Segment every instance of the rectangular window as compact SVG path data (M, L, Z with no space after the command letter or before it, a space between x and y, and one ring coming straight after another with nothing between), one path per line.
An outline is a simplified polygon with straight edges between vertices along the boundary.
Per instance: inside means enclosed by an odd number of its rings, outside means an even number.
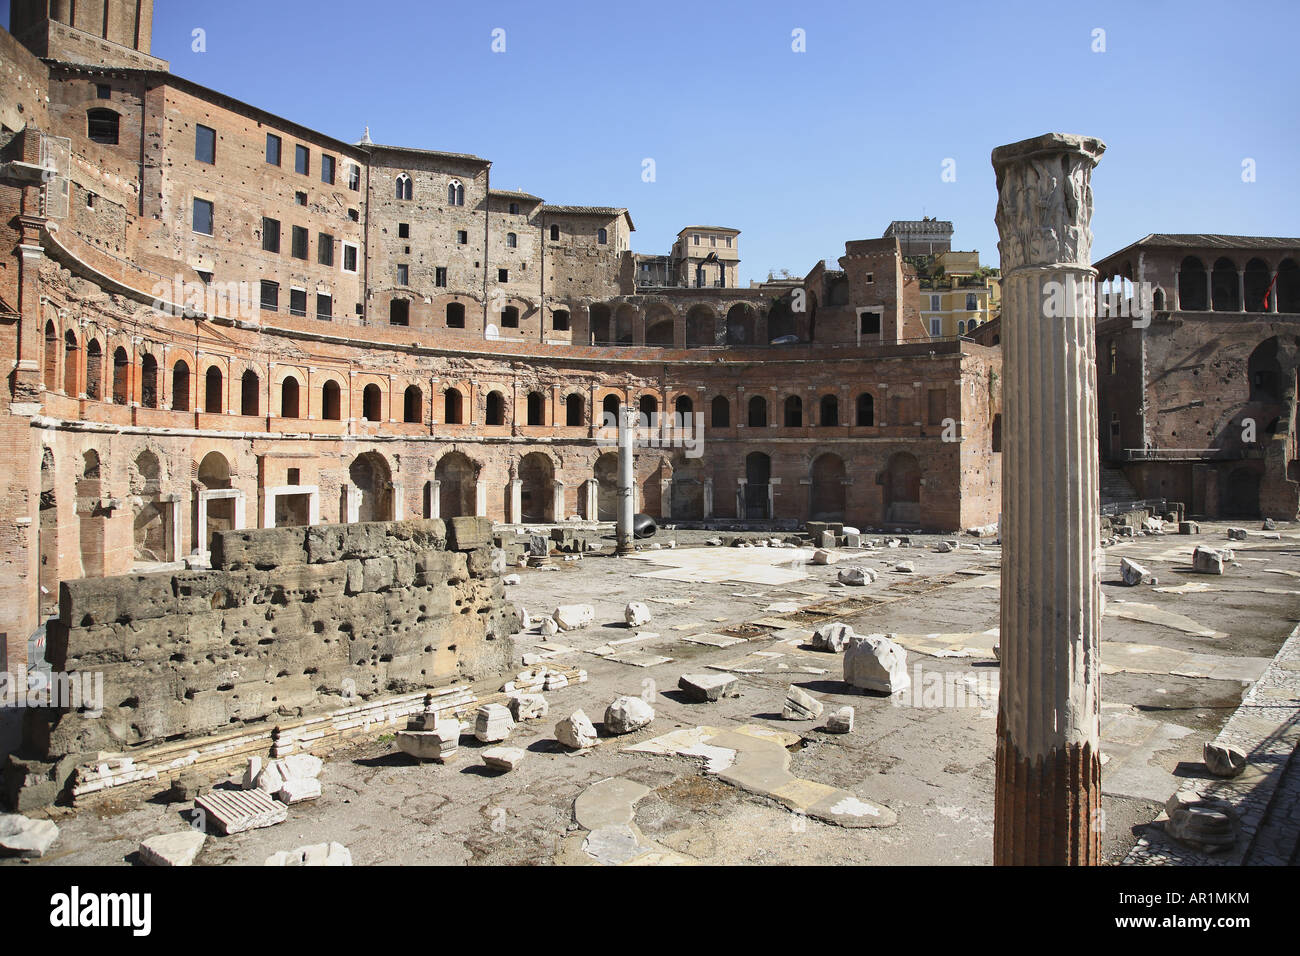
M280 137L273 134L268 133L266 139L266 163L279 166L281 165L281 148L282 142Z
M398 234L399 238L409 238L410 232L410 228L408 223L398 223Z
M942 425L946 416L946 404L947 394L945 389L930 389L928 393L928 424L933 425Z
M507 269L498 269L498 281L501 283L508 283L508 274L509 274Z
M405 286L409 285L409 266L406 264L397 264L397 284L401 286Z
M310 171L310 152L309 148L302 145L297 145L295 151L295 171L300 174L305 175L309 175Z
M941 305L940 296L936 294L930 296L930 311L940 311Z
M107 84L97 84L97 99L111 99L112 91L111 85Z
M874 273L868 273L865 280L867 284L874 284Z
M264 251L280 253L280 234L281 226L279 220L263 217L262 224L262 247Z
M334 255L333 251L334 239L331 234L320 232L318 235L318 264L333 267Z
M359 222L359 211L353 207L348 210L348 216L351 221L355 222Z
M328 321L332 319L332 296L330 295L318 292L316 296L316 319Z
M467 231L463 230L459 230L457 233L457 242L462 245L467 244L468 240Z
M289 311L291 315L300 316L305 316L307 307L307 294L305 289L291 288Z
M300 226L292 226L292 242L291 255L295 258L306 260L308 257L308 230Z
M321 158L321 181L332 186L335 182L336 159L332 156L323 154Z
M278 293L279 287L277 282L262 279L261 284L260 303L262 309L268 311L278 311Z
M409 326L409 308L410 304L408 300L395 299L390 301L390 324L396 326Z
M214 205L212 201L195 198L193 206L193 219L192 224L194 232L207 235L213 235L214 213Z
M977 294L973 293L968 293L966 297L966 311L978 311L979 307Z
M358 260L358 248L355 244L343 243L343 252L342 271L350 273L356 273Z
M875 335L880 333L881 327L880 314L872 312L863 312L860 316L860 330L862 335Z
M214 129L196 123L195 156L196 161L207 164L215 164L215 150L216 134Z
M941 319L936 317L930 319L930 332L931 336L937 337L941 335Z
M725 240L726 248L732 248L732 237L728 236Z
M304 191L295 191L295 202L297 205L305 207L308 202L308 194Z
M360 167L355 164L349 164L349 174L348 189L355 191L359 191L360 185Z
M440 287L447 287L447 271L446 267L435 267L435 286Z
M709 236L711 247L716 247L717 243L717 236Z
M692 236L692 245L699 245L700 241L700 237L697 233Z

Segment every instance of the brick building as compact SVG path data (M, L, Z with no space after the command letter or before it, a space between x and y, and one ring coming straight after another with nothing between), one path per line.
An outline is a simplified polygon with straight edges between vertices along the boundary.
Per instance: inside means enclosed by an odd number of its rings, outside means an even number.
M527 192L494 188L489 161L469 154L338 140L173 75L149 51L150 1L13 4L12 33L0 32L0 242L0 351L8 371L0 443L11 466L0 480L0 626L10 667L24 660L26 640L52 605L61 580L203 561L217 529L476 513L510 523L613 518L616 455L598 436L606 414L618 405L704 415L704 455L690 458L678 447L637 453L638 509L671 521L743 520L788 525L819 516L861 525L952 530L997 520L1001 461L994 444L1000 396L998 349L972 342L924 342L917 279L894 238L849 242L834 268L820 262L802 281L749 290L736 287L737 230L688 226L677 238L673 283L638 283L629 210L616 206L550 204ZM719 237L704 252L694 234Z

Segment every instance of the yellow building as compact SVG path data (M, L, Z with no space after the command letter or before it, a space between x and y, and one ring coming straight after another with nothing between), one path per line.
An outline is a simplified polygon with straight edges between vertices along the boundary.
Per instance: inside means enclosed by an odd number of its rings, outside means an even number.
M996 270L981 268L977 251L965 252L951 251L937 254L922 274L920 285L922 320L930 335L935 338L965 335L1000 313L1000 281Z

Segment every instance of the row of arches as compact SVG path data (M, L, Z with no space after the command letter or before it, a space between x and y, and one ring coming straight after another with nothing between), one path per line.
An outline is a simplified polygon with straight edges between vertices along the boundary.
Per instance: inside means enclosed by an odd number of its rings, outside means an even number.
M1248 259L1243 265L1231 256L1221 256L1207 261L1194 254L1182 258L1174 270L1176 297L1173 308L1183 311L1241 312L1252 313L1300 313L1300 265L1291 257L1283 258L1274 265L1259 256ZM1166 297L1163 290L1156 289L1156 311L1163 311ZM1122 278L1131 282L1133 278L1127 265Z

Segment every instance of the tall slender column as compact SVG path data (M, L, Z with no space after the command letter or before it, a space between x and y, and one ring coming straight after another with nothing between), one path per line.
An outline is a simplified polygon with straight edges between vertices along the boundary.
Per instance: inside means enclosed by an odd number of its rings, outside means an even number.
M629 554L634 552L633 524L635 511L634 486L634 447L638 421L636 408L625 405L620 407L620 420L618 453L619 479L618 485L619 503L616 553Z
M1098 139L1062 134L1048 134L993 150L998 190L997 221L1003 278L1004 425L1001 602L1001 690L999 698L994 863L1001 865L1096 864L1100 853L1100 685L1099 488L1094 332L1096 273L1090 266L1092 195L1089 175L1106 147Z

